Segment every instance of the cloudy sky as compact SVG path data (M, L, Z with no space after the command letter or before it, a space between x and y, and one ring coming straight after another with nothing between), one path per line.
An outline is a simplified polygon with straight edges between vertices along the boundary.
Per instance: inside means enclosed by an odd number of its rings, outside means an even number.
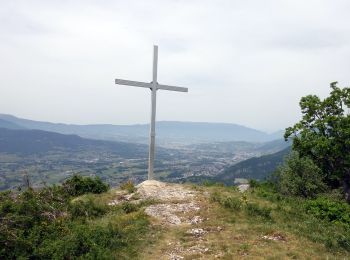
M153 0L141 1L125 0L84 0L70 1L0 0L0 112L37 120L82 124L97 123L130 124L148 122L150 117L150 92L146 89L118 86L114 84L115 77L150 82L152 74L152 52L153 44L159 45L159 69L158 78L160 83L188 87L189 93L158 91L157 120L165 120L219 122L236 123L267 131L274 131L290 125L300 118L298 103L301 96L312 93L324 97L329 93L329 83L338 80L341 86L350 86L350 0L243 0L239 1L229 0Z

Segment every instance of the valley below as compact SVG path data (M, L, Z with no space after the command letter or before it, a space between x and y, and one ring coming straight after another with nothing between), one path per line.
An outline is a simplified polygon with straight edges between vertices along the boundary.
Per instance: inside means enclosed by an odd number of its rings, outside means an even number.
M148 155L148 145L143 142L137 142L136 130L139 131L140 126L128 126L132 129L127 138L121 137L116 141L113 137L108 140L111 129L118 132L118 127L109 125L81 126L73 126L32 121L4 115L0 118L0 190L13 189L19 189L26 185L37 187L53 184L57 184L76 174L87 176L98 176L113 187L128 180L139 183L147 179ZM184 123L162 123L160 127L160 138L156 149L155 172L156 180L181 183L188 182L200 183L206 180L223 182L231 184L237 179L251 178L249 174L254 168L254 179L265 179L265 165L270 165L270 159L251 163L244 163L243 168L238 164L252 158L273 154L282 150L290 145L282 139L269 140L268 135L254 130L248 130L249 135L244 135L241 126L224 124ZM86 138L86 133L95 133L101 132L101 139ZM219 134L215 139L215 132L225 134L225 139L229 139L229 131L231 131L231 141L221 139ZM194 131L200 131L201 135L195 137ZM233 165L237 165L232 173L230 170ZM259 167L263 167L262 174L259 173ZM180 137L181 130L187 133ZM236 138L246 139L238 142ZM277 162L283 158L279 156Z
M131 179L135 183L139 183L143 181L147 178L148 153L147 146L138 146L139 151L133 156L116 151L101 147L92 147L73 149L54 149L44 153L32 153L28 154L18 153L0 153L0 189L14 189L22 186L25 178L29 178L30 184L36 187L52 184L59 183L75 174L90 176L98 176L112 186L116 186L121 183ZM170 182L185 182L189 180L196 182L200 182L207 179L213 178L221 173L228 167L253 157L258 157L262 155L273 153L279 146L266 150L260 150L262 144L252 143L233 142L231 143L212 143L193 145L180 145L170 148L158 147L156 156L155 167L155 175L158 180ZM135 144L126 144L132 146Z

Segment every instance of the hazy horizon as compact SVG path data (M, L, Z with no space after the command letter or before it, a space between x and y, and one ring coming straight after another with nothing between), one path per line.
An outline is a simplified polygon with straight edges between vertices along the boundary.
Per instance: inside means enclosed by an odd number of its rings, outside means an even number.
M238 124L267 132L274 132L292 125L300 118L299 100L302 96L313 94L323 97L329 95L329 82L338 81L340 87L350 86L350 17L348 13L350 2L343 0L278 1L270 0L228 1L191 0L107 1L88 0L66 1L23 1L3 1L0 10L0 33L1 75L0 113L40 121L77 124L148 124L150 117L150 93L145 89L114 85L114 78L151 82L153 44L159 45L159 83L188 87L188 94L158 90L157 105L157 121L209 122Z
M30 118L26 118L18 116L11 114L0 113L0 116L3 115L13 116L20 119L32 120L33 121L44 122L56 124L78 125L84 126L85 125L119 125L124 126L149 125L149 122L140 123L126 124L114 124L106 122L104 123L96 123L92 122L90 123L82 124L71 122L65 122L53 121L47 120L49 121L43 120ZM256 128L241 124L237 123L217 122L194 121L184 121L164 120L156 120L156 122L181 123L193 123L214 124L222 124L235 125L249 128L263 132L270 134L278 132L285 129L277 129L274 131L264 131L266 130Z

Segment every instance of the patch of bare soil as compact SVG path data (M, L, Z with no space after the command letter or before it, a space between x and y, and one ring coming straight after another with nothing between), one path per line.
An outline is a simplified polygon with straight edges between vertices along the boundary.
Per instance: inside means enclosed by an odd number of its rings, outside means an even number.
M200 208L195 199L196 193L193 191L177 184L170 184L152 180L148 180L136 186L138 195L142 199L153 199L160 202L158 204L150 205L145 210L146 214L157 219L164 224L175 225L179 225L184 223L189 224L198 221L198 216L191 216L193 212L197 212Z

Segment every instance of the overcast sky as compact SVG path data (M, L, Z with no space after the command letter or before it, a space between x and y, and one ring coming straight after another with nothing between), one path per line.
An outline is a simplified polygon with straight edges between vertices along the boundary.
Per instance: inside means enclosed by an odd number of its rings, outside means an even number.
M263 130L272 131L287 127L300 118L299 99L306 94L316 94L324 98L329 92L329 82L339 81L340 86L350 86L350 0L274 0L209 1L203 0L156 1L148 0L133 1L101 0L61 1L0 0L0 112L37 120L80 124L97 123L127 124L148 123L150 116L150 91L146 89L114 85L114 78L121 78L151 82L153 44L159 45L159 66L158 79L159 83L188 87L189 93L158 91L157 120L198 121L236 123Z

